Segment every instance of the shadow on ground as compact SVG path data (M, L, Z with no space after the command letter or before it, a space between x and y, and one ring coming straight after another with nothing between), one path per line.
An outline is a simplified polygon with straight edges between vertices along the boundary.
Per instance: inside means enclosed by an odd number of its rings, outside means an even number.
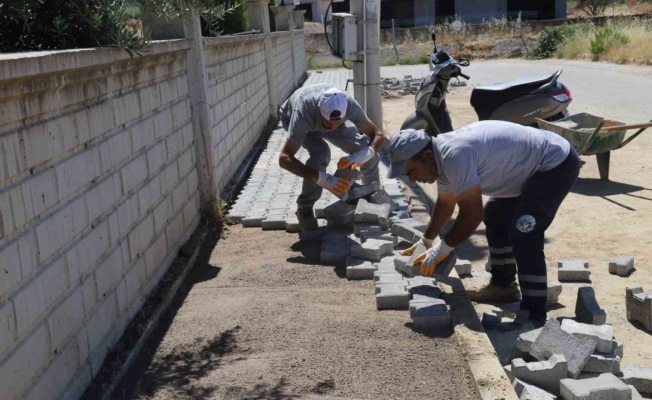
M640 186L610 181L604 181L597 179L579 178L570 192L584 196L599 197L607 201L630 211L636 211L636 209L608 197L610 196L623 195L645 200L652 201L652 195L648 196L649 197L631 193L643 191L650 191L652 190Z

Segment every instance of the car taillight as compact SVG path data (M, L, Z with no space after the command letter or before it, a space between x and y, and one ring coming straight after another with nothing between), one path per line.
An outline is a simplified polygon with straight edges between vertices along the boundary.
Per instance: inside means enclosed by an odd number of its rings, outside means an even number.
M565 87L562 91L551 95L551 97L558 101L563 102L564 102L572 100L572 97L570 91L566 88Z

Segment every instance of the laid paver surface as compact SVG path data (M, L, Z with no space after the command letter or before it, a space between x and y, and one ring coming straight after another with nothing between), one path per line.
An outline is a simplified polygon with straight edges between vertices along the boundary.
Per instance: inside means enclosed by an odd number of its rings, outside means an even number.
M411 320L407 311L376 311L373 281L346 281L345 269L315 265L303 257L297 235L232 226L215 245L209 259L206 254L194 268L162 324L116 393L113 399L280 399L303 398L374 399L477 399L473 381L455 336L433 338L417 333L405 325Z

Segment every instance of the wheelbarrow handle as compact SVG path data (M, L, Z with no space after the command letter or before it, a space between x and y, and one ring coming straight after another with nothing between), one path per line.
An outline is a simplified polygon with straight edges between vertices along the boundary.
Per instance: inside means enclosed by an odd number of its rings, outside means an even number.
M645 123L634 124L616 125L611 126L603 127L601 131L604 132L618 131L632 129L645 128L652 127L652 120L651 122ZM590 128L586 128L579 130L585 132L591 132L594 130Z
M621 143L619 147L616 149L619 149L623 147L628 144L639 135L648 128L646 127L641 127L641 129L640 129L631 136ZM651 119L649 126L652 126L652 121Z
M603 126L605 121L603 119L598 125L593 132L583 147L578 154L578 155L582 155L589 149L595 138L600 131Z

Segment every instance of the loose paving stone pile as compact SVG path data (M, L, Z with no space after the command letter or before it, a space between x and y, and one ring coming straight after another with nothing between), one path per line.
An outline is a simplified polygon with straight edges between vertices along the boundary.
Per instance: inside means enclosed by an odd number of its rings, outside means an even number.
M627 319L630 321L640 322L648 332L652 332L652 291L644 292L641 286L630 286L626 288L626 299Z
M523 381L537 386L545 391L555 394L559 394L559 382L567 377L568 373L568 363L563 355L555 354L546 361L534 362L527 363L522 359L516 359L511 361L511 373L510 380L512 381L517 378Z
M594 378L578 380L572 379L564 379L560 381L561 396L566 400L628 400L632 399L632 390L624 383L611 373L606 373Z
M533 385L531 385L516 378L513 382L513 386L516 393L520 400L556 400L557 396L547 392Z
M623 369L621 380L625 383L634 387L640 394L652 395L652 368L646 368L635 365L630 365Z

